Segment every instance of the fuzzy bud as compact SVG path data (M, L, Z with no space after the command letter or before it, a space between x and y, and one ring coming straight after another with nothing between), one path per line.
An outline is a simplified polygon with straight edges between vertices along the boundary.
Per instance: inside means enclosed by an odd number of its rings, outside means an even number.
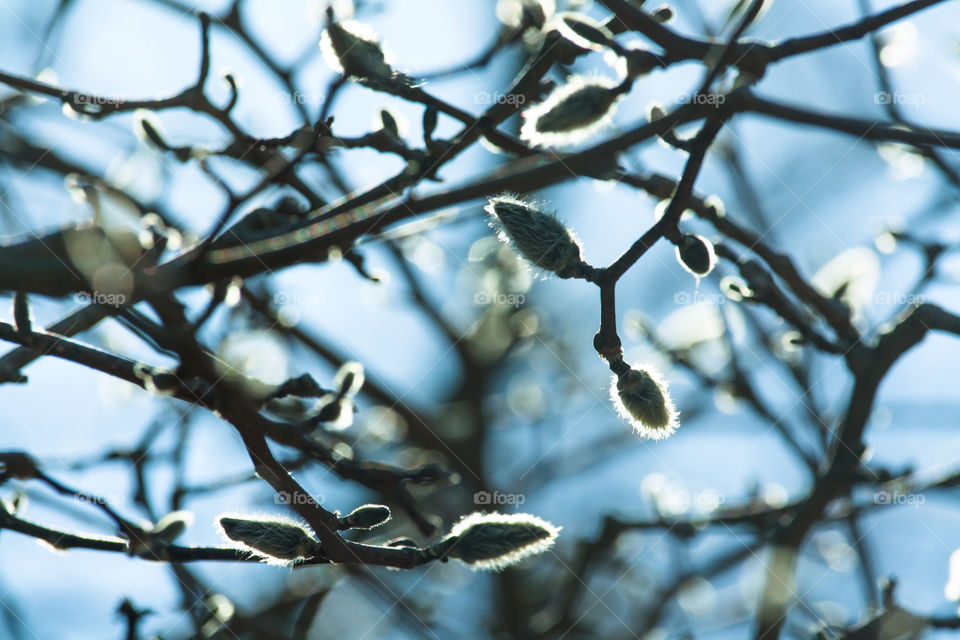
M611 398L620 415L631 424L638 435L655 440L664 439L676 431L678 425L677 412L664 382L657 372L648 366L646 369L629 369L619 377L615 376L611 383Z
M698 277L706 276L711 272L716 262L716 258L712 243L702 236L694 234L684 234L677 245L676 250L677 257L683 267L692 274Z
M475 512L461 519L452 529L449 535L431 549L439 550L443 556L457 558L477 569L498 571L518 563L528 557L546 551L554 544L559 528L537 517L527 514L507 514Z
M585 139L612 121L615 102L630 89L630 81L618 85L601 78L588 78L584 76L575 76L566 84L555 89L545 101L524 111L525 121L521 129L521 137L536 145L547 146L574 144Z
M220 516L219 523L225 535L232 540L239 542L250 549L254 554L262 557L268 561L287 561L316 556L320 553L320 544L304 526L289 520L277 518L250 519L227 516Z
M391 517L391 512L389 508L383 505L368 504L359 507L355 509L349 514L340 519L340 529L357 529L368 530L386 523Z
M501 240L511 243L516 251L532 264L545 270L555 273L561 277L567 277L571 269L583 264L579 245L574 235L553 213L544 210L534 204L522 200L512 195L504 194L490 199L485 210L496 219L495 228L499 228Z

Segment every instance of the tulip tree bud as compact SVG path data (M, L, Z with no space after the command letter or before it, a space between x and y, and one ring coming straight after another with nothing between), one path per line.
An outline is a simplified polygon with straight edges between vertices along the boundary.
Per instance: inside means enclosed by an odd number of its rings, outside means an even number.
M510 194L505 194L491 198L485 210L497 220L490 224L499 229L501 240L510 243L518 253L535 266L554 273L561 277L569 277L571 270L584 264L581 258L580 247L574 235L552 212L546 211L534 204L522 200Z
M655 440L663 439L675 432L678 426L677 412L663 380L654 369L648 367L644 369L629 368L625 373L614 377L611 383L611 398L620 415L631 424L638 435Z
M475 569L498 571L518 563L528 557L546 551L555 543L559 528L537 517L527 514L507 514L475 512L461 519L452 529L449 535L431 548L431 552L441 557L454 557L470 565Z
M383 505L368 504L359 507L354 510L348 515L341 518L339 524L341 529L355 529L368 530L379 526L387 522L391 517L391 512L389 508Z
M526 110L523 114L525 121L521 129L521 138L541 146L552 146L574 144L580 142L608 124L612 120L615 102L630 89L630 80L617 85L606 79L574 76L566 84L555 89L545 101Z
M705 276L711 272L716 262L716 258L712 243L702 236L694 234L684 234L680 239L676 247L677 257L683 267L692 274L698 277Z
M321 549L320 544L306 527L290 520L278 518L260 518L256 519L221 516L218 520L225 535L232 540L239 542L254 554L271 563L283 564L287 561L313 557L319 554Z

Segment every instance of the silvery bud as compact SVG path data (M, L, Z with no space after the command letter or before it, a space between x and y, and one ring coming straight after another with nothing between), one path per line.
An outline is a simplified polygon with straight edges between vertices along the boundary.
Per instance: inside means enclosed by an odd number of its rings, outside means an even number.
M457 558L477 569L497 571L518 563L528 557L545 551L553 545L559 532L559 528L535 516L527 514L507 514L475 512L461 519L452 529L449 535L430 549L442 557Z
M278 518L268 518L252 519L229 516L221 516L218 520L225 535L232 540L239 542L254 554L269 562L290 561L302 558L314 557L320 553L321 545L305 526L289 520Z
M664 439L674 433L678 426L678 415L665 383L658 373L650 367L643 369L631 368L621 375L612 377L611 386L611 398L620 415L632 425L636 433L643 437L656 440Z
M706 276L711 272L716 262L716 258L712 243L702 236L694 234L684 234L676 246L677 257L683 267L692 274L698 277Z
M535 266L554 273L561 277L569 277L571 270L583 264L579 245L574 235L553 213L544 210L535 204L524 201L512 195L504 194L490 199L485 209L496 221L492 226L499 229L501 240L510 243L519 254Z

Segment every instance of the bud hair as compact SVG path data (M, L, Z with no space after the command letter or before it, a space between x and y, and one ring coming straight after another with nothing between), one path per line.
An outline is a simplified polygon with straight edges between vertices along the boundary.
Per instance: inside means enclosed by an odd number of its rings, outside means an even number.
M619 376L614 376L611 382L611 399L619 414L633 426L635 432L642 437L655 440L663 439L673 434L678 426L678 415L665 383L657 371L647 365L642 369L631 368Z
M300 558L309 558L320 554L320 543L313 537L312 533L306 526L284 518L276 517L259 517L255 519L231 516L220 516L218 520L221 528L226 537L240 543L253 554L272 564L286 564Z
M500 231L500 239L512 245L519 254L534 265L563 277L568 276L571 269L583 264L578 242L573 234L556 216L553 212L546 211L535 204L522 200L510 193L491 198L485 210L496 220L490 224Z
M535 516L527 514L507 514L475 512L461 519L452 529L449 535L436 546L444 550L446 556L456 558L470 565L475 569L497 571L516 564L530 556L546 551L553 545L559 532L559 528Z

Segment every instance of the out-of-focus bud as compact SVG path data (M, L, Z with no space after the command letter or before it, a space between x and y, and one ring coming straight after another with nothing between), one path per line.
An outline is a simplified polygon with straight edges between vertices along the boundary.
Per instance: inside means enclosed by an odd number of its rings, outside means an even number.
M367 27L353 21L337 22L333 19L332 10L328 9L328 24L321 37L320 47L328 64L335 70L348 77L372 86L382 85L394 77L394 72L375 34Z
M582 13L572 12L564 12L556 16L552 22L560 34L580 48L601 51L610 45L614 35L603 25Z
M670 21L674 18L674 12L671 6L665 4L659 7L652 12L651 17L659 23L666 23Z
M181 510L169 513L158 521L152 528L151 535L167 543L172 543L192 524L194 517L190 511Z

